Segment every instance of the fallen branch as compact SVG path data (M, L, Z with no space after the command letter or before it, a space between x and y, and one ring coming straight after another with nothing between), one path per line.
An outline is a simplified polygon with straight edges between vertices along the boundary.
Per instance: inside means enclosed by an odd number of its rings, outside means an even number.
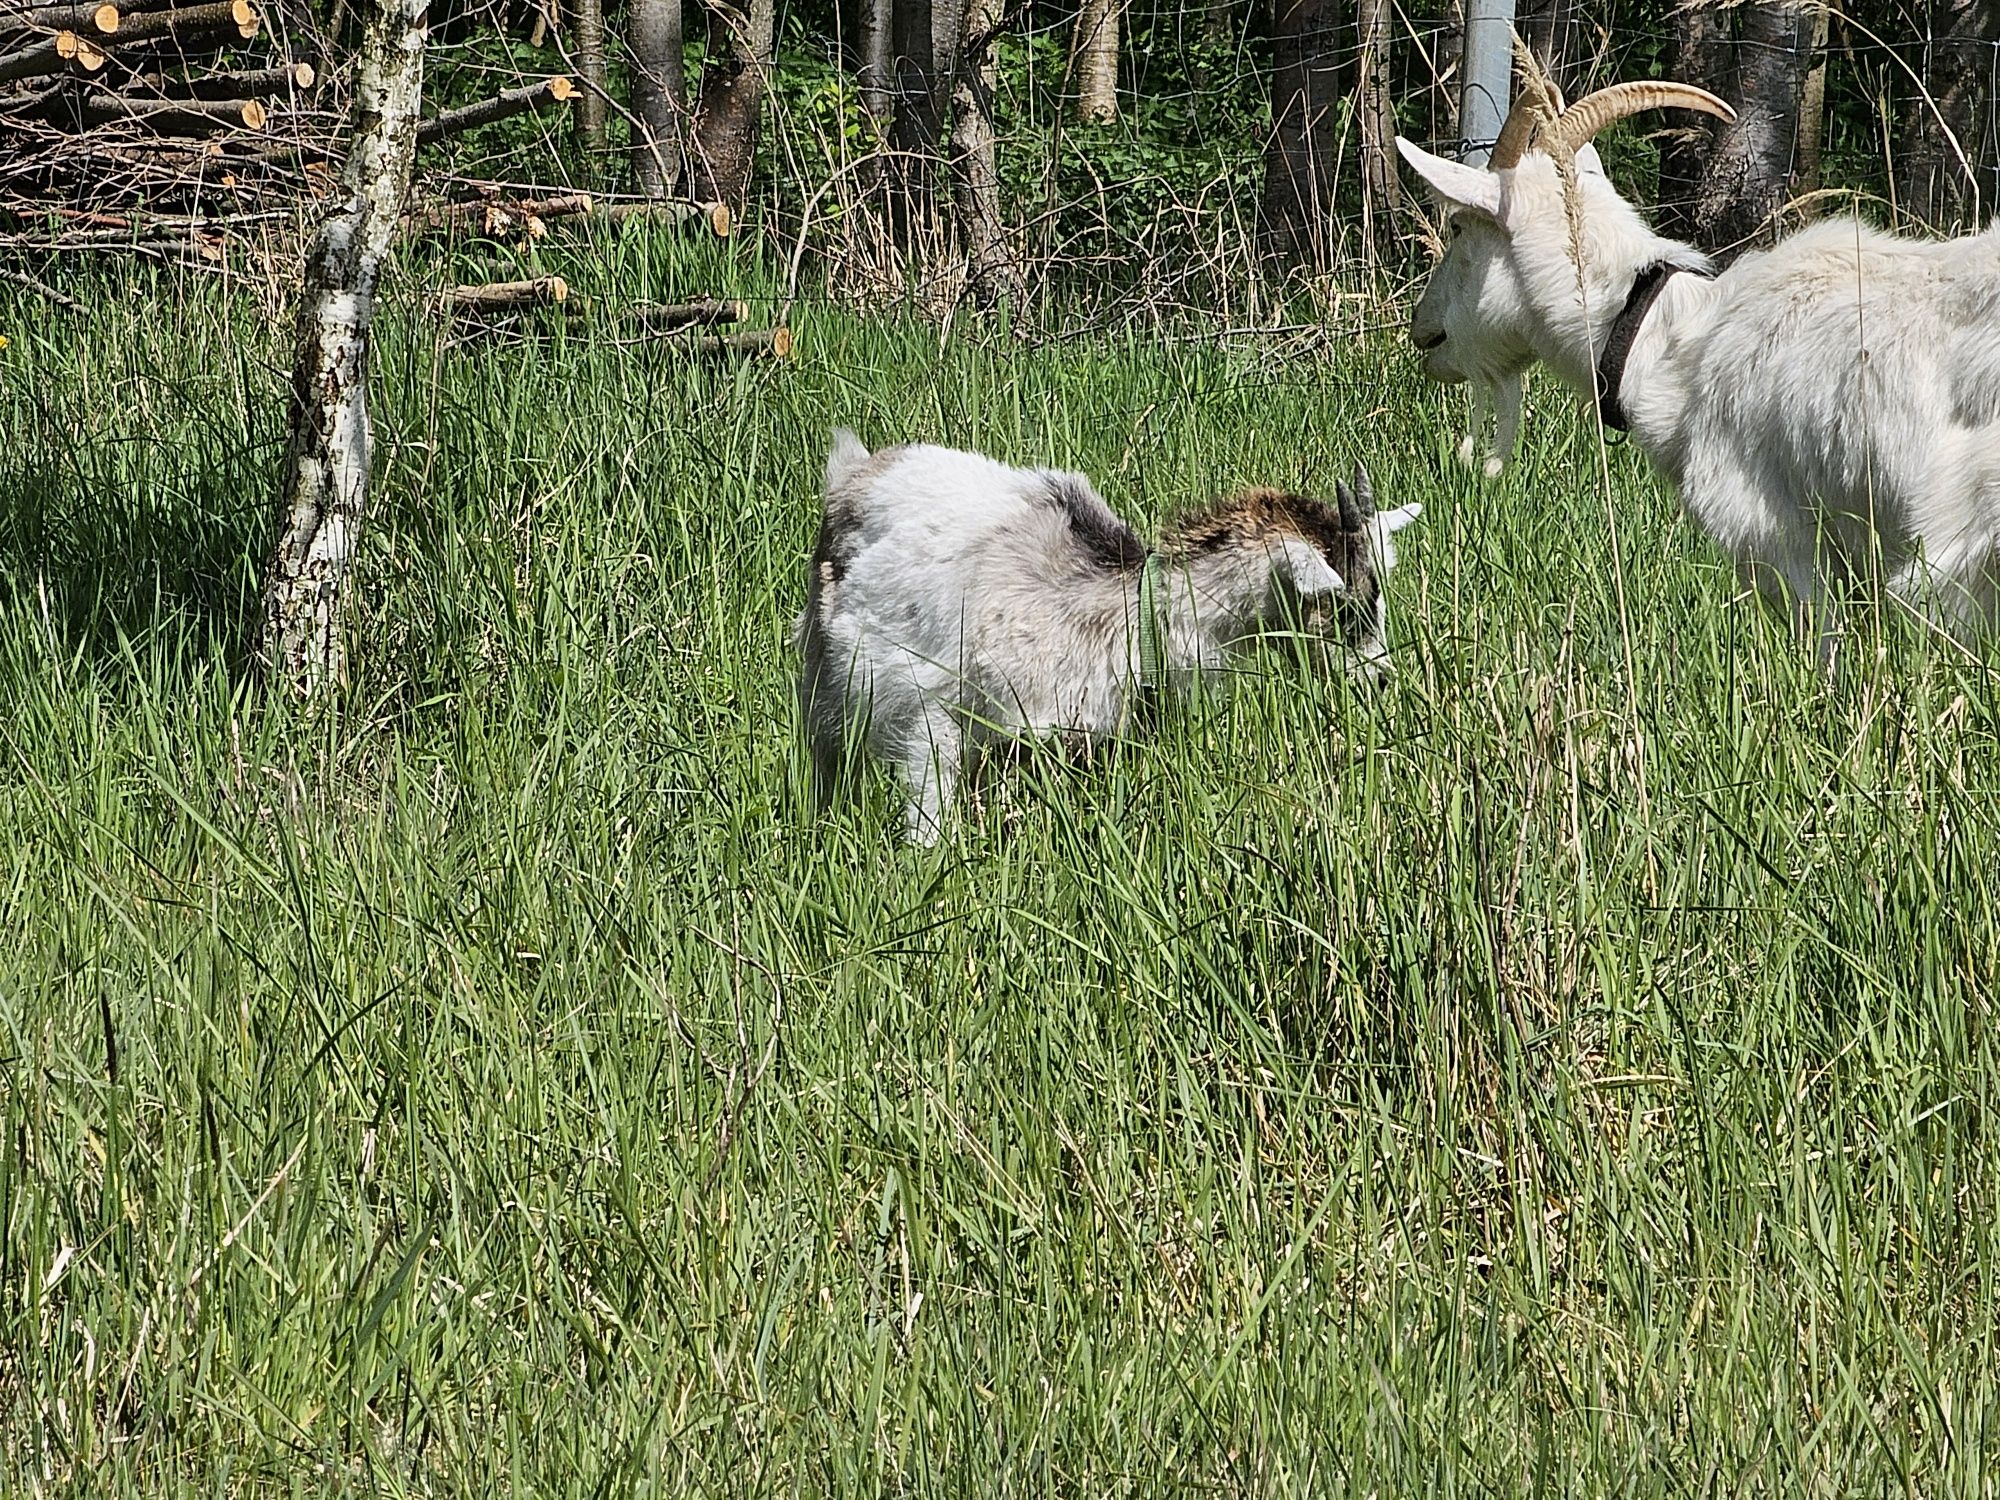
M773 329L753 330L690 339L677 337L665 341L665 347L684 349L706 356L744 356L764 354L780 360L789 358L793 350L793 338L788 327L781 326Z
M261 130L268 117L263 105L253 98L209 102L195 101L151 101L98 92L87 95L79 102L79 110L86 125L131 122L165 135L197 135L216 130L233 129Z
M498 311L528 306L563 303L568 297L568 285L561 277L550 276L521 281L460 286L447 289L439 294L438 301L443 307L470 312Z
M85 3L50 7L0 17L0 32L11 36L22 33L51 33L64 30L109 37L119 30L121 16L117 5L89 0Z
M248 40L256 36L261 24L258 10L251 0L213 0L207 4L125 15L117 36L121 45L169 35L184 43L196 36L207 32L233 30L242 39Z
M627 316L646 325L657 332L672 332L693 327L704 327L739 322L748 316L748 305L740 300L701 298L689 303L665 305L640 305L626 309Z
M651 200L605 205L597 216L604 222L617 226L640 222L650 222L670 225L692 223L703 225L718 237L727 237L732 233L733 221L728 205L718 202L684 202Z
M0 83L45 76L64 71L94 72L105 66L106 54L89 41L73 32L66 30L0 58Z
M540 112L557 107L575 97L577 91L568 78L557 76L526 87L507 91L495 97L443 113L421 124L418 133L418 144L431 144L449 135L531 111Z
M81 313L86 311L83 304L45 284L27 273L0 267L0 280L11 282L27 289L67 310Z
M544 236L548 219L592 214L596 202L588 193L574 193L539 199L517 199L489 198L456 203L435 204L413 211L406 219L403 232L412 238L438 232L470 234L493 239L506 239L519 234L532 239Z
M303 92L312 88L318 76L310 63L297 62L258 70L227 72L194 78L157 74L143 75L137 82L137 89L166 99L227 100L277 97L294 90Z

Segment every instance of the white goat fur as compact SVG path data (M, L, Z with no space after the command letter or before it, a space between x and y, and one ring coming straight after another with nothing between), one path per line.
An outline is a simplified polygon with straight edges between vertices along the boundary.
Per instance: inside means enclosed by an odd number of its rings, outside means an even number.
M925 844L937 839L967 758L987 741L1065 732L1087 739L1119 730L1140 686L1138 627L1145 548L1081 475L1010 467L976 454L920 444L871 453L842 429L827 461L823 522L795 641L802 654L801 711L822 798L837 784L850 735L897 768L906 790L908 835ZM1290 527L1288 503L1325 518L1325 506L1252 490L1183 525L1164 545L1153 606L1168 684L1220 665L1247 638L1284 619L1345 614L1346 641L1370 673L1387 659L1380 583L1396 560L1392 534L1418 516L1418 505L1373 515L1324 550Z
M1812 226L1764 252L1745 255L1716 277L1671 276L1633 341L1619 394L1636 442L1675 483L1690 514L1769 598L1787 592L1830 663L1834 638L1827 586L1881 568L1880 583L1935 622L1964 635L1996 623L1996 545L2000 545L2000 228L1943 243L1897 239L1845 218ZM1453 212L1455 237L1418 307L1411 330L1433 379L1498 383L1539 359L1577 391L1592 393L1596 358L1638 272L1654 262L1707 271L1700 252L1654 233L1612 187L1591 147L1576 153L1580 271L1556 163L1537 150L1499 173L1463 166L1399 141L1404 156Z

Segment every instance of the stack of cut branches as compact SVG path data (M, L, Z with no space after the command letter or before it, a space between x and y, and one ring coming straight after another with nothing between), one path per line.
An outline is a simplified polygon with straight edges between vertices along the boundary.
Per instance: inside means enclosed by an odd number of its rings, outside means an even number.
M53 7L0 0L0 211L53 245L158 241L201 249L207 232L242 214L267 216L311 183L302 168L324 150L334 119L313 108L318 70L266 36L266 14L258 0L93 0Z
M281 225L289 233L301 202L327 194L345 120L346 70L320 65L332 52L321 37L285 27L300 8L266 9L266 0L105 0L56 5L0 0L0 248L54 251L134 251L194 262L222 258L230 237ZM418 215L423 229L518 227L531 238L555 215L579 211L615 219L618 209L599 209L586 197L541 190L519 212L494 188L472 205ZM419 142L430 146L478 125L566 107L579 91L564 77L531 80L425 121ZM706 205L653 211L711 215ZM709 227L726 234L728 220L710 218Z

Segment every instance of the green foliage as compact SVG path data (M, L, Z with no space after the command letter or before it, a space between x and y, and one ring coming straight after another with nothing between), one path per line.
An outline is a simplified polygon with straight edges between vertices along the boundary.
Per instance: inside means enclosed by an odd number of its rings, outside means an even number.
M235 685L275 481L285 350L259 309L207 286L101 301L87 338L0 298L0 423L12 436L0 514L0 1467L33 1494L1012 1494L1977 1493L1994 1464L2000 1085L1988 979L2000 966L2000 718L1984 663L1865 627L1830 691L1624 449L1598 463L1566 400L1541 392L1516 474L1478 486L1449 463L1456 409L1384 338L1294 356L1099 338L1042 348L802 305L793 364L696 367L552 317L531 342L457 345L392 303L376 351L379 490L366 548L358 683L338 714L311 722ZM1014 459L1079 465L1140 521L1241 481L1327 485L1365 455L1386 498L1427 504L1391 601L1401 677L1376 696L1306 675L1280 651L1091 774L1030 760L935 854L898 847L883 791L819 821L806 812L790 717L790 649L827 430L844 421L876 443L944 436ZM580 297L773 290L741 251L625 236L570 275Z

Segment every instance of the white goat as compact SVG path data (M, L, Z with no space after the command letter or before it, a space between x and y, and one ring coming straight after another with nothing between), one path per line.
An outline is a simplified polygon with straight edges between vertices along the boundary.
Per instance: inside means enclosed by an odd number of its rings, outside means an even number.
M1488 168L1465 167L1398 140L1403 156L1451 211L1453 239L1417 308L1410 333L1433 379L1495 384L1539 359L1576 390L1597 395L1606 426L1624 428L1677 485L1687 510L1769 599L1787 593L1830 667L1835 637L1828 587L1878 567L1889 592L1961 634L1994 621L2000 518L2000 228L1942 244L1894 238L1847 219L1820 224L1716 273L1700 252L1654 233L1610 185L1588 140L1608 123L1646 108L1672 105L1731 117L1722 100L1682 84L1631 82L1600 91L1568 107L1531 87L1509 118Z
M800 707L822 801L836 788L850 734L897 768L905 785L909 836L935 842L968 756L989 741L1064 732L1081 742L1120 730L1142 699L1224 662L1235 649L1267 628L1289 622L1340 640L1371 677L1387 662L1382 584L1396 560L1392 535L1419 515L1419 505L1376 514L1366 472L1335 506L1270 489L1247 490L1172 525L1150 551L1080 474L1012 468L976 454L921 444L871 453L842 429L827 461L823 518L795 640L802 655Z

